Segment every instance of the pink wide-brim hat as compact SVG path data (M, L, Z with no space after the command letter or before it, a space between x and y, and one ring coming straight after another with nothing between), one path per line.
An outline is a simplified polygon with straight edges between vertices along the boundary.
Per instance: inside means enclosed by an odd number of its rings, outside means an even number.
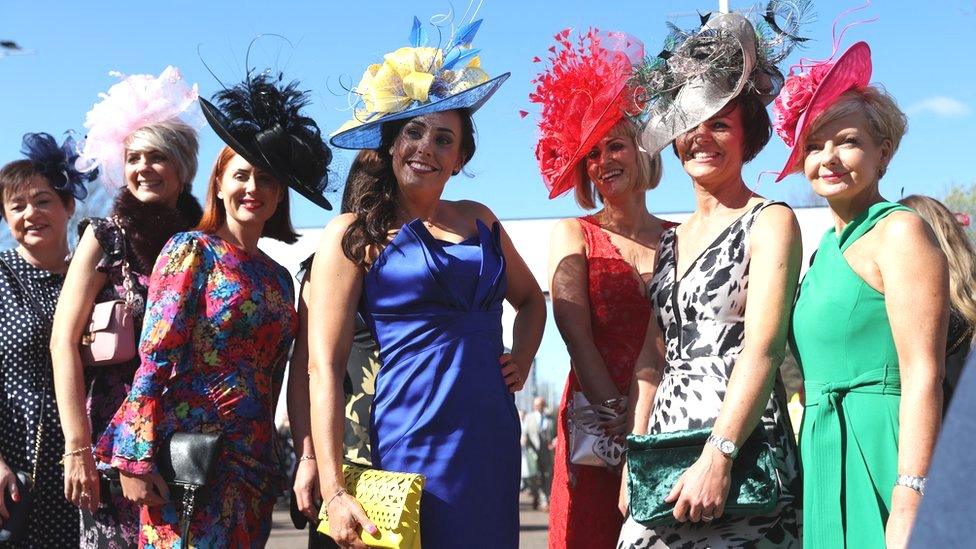
M862 89L868 85L872 74L872 65L870 48L866 42L861 41L854 44L840 56L818 84L811 96L808 104L800 115L793 133L793 142L788 159L777 177L776 182L780 181L792 172L802 152L800 140L807 128L844 93L853 89ZM787 80L794 78L802 78L804 75L791 75ZM831 63L827 61L820 64Z

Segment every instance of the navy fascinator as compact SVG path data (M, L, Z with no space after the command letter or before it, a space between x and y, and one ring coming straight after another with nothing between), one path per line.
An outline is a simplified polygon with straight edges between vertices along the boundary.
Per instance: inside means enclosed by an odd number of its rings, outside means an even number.
M224 142L251 164L268 170L286 184L317 205L327 210L333 209L324 195L328 182L328 166L332 158L332 152L322 139L320 131L315 121L301 112L309 103L307 92L300 90L297 82L285 84L281 73L275 77L267 73L255 74L249 71L244 81L230 88L223 89L214 95L212 103L200 97L200 104L205 118Z
M62 145L58 145L54 137L46 133L28 133L23 136L21 153L25 155L37 171L41 173L57 191L68 192L78 200L83 200L89 195L85 184L94 181L98 176L98 169L87 172L81 172L75 169L75 162L79 155L78 147L73 137L68 134Z

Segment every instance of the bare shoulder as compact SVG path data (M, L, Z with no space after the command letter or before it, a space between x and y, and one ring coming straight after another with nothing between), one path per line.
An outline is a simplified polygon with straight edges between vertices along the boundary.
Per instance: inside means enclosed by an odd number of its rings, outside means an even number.
M324 230L325 238L330 239L338 235L341 238L352 223L357 219L357 215L353 213L344 213L338 215L328 222Z
M753 226L751 236L753 243L789 241L800 238L800 231L798 222L793 210L784 204L772 204L765 207L758 213Z
M103 251L99 242L95 234L93 226L90 223L85 229L72 256L71 264L85 265L87 268L94 269L94 267L101 259L103 255Z
M579 222L574 218L564 218L556 222L551 231L550 240L551 246L572 247L578 247L582 248L584 244L584 237L582 229Z
M887 251L894 255L910 257L912 252L934 251L940 250L938 242L933 231L927 222L916 213L912 211L894 211L877 223L875 228L878 232L882 253Z
M442 203L446 206L454 210L458 215L480 220L487 225L490 225L498 220L497 216L485 205L476 201L468 200L448 201L443 199Z

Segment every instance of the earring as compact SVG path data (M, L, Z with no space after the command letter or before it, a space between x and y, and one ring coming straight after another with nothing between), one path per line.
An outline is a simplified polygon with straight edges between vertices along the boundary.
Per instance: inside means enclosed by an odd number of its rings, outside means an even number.
M452 171L452 176L457 176L460 172L460 170L459 169Z

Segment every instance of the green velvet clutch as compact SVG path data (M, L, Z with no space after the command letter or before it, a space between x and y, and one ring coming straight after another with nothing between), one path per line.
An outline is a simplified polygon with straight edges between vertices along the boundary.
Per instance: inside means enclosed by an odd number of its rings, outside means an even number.
M647 435L628 435L627 441L628 484L631 516L638 522L649 527L676 523L672 513L675 504L663 502L679 478L699 458L712 428L698 429ZM760 425L746 440L732 465L730 489L724 509L724 516L758 515L773 512L780 495L780 487L771 449Z

